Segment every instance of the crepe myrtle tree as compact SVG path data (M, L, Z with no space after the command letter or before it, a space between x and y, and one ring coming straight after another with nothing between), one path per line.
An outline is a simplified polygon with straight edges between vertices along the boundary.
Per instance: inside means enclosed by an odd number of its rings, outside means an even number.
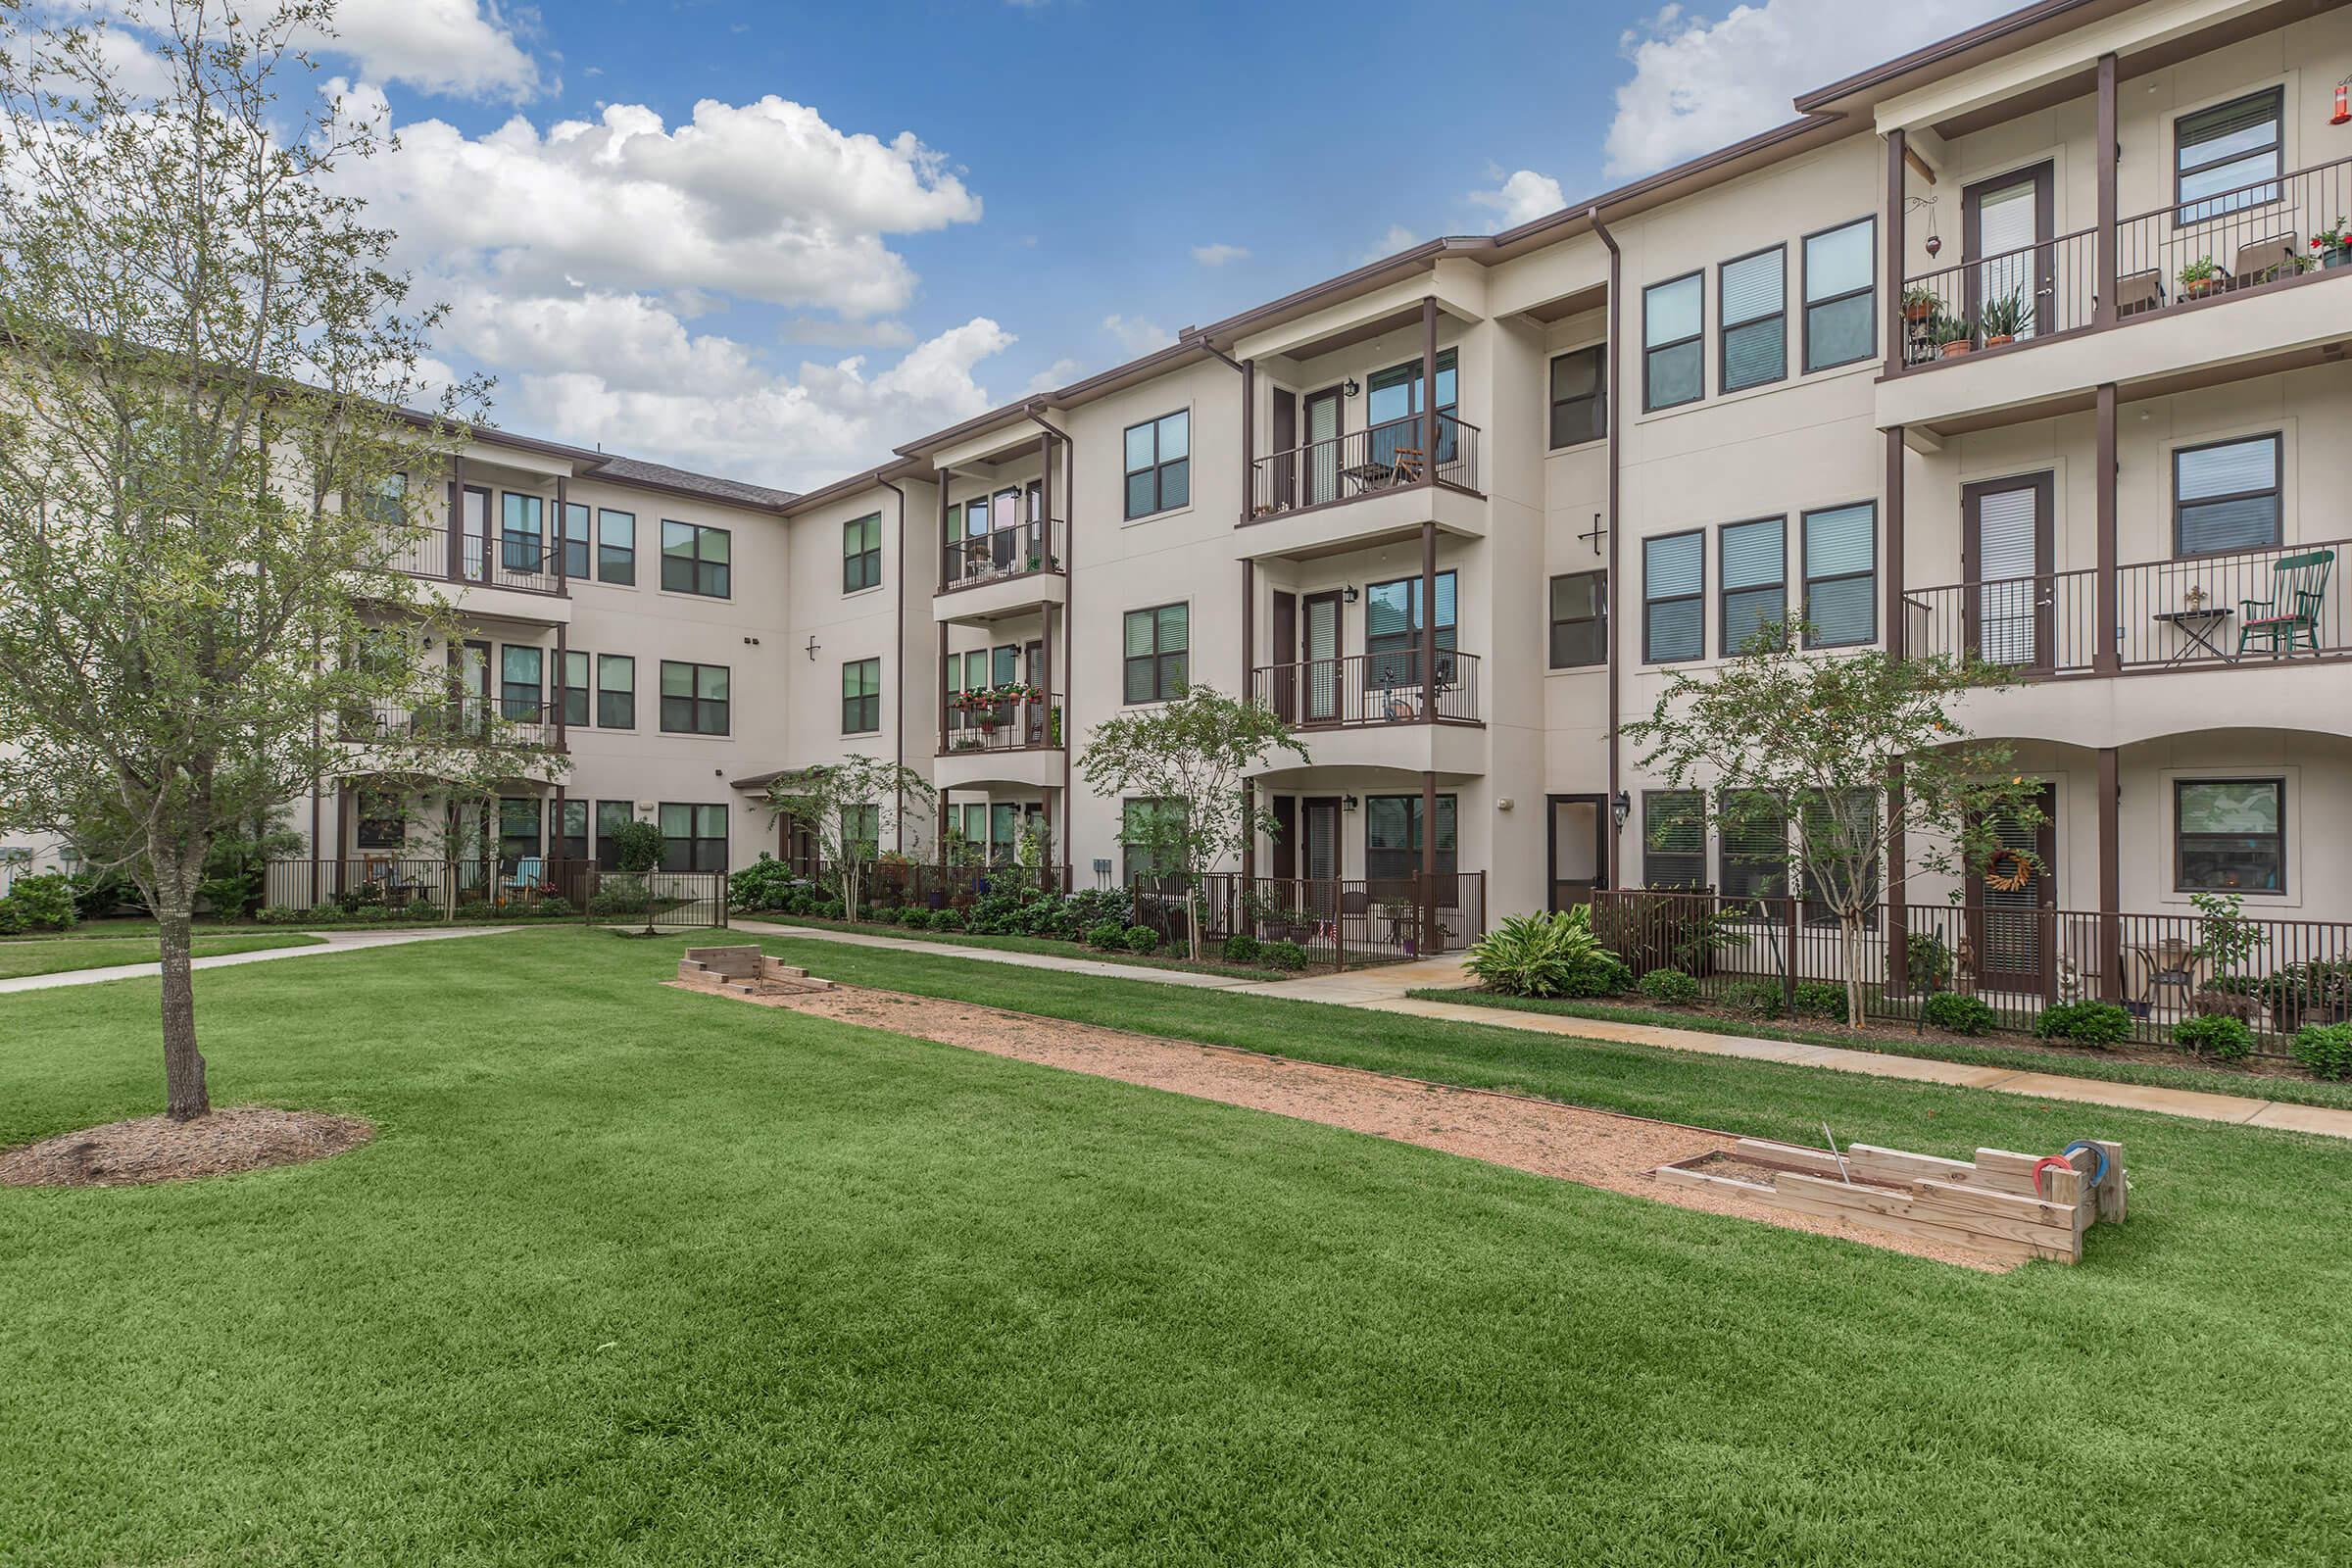
M464 382L428 397L420 374L437 311L416 309L384 259L392 236L331 186L339 169L373 152L376 136L318 94L296 41L332 27L332 6L297 0L237 12L200 0L96 0L81 9L0 0L0 826L56 832L100 867L119 866L140 886L160 924L167 1113L187 1120L210 1109L189 971L189 925L207 858L219 837L353 764L494 794L496 779L554 769L528 760L518 734L422 670L427 637L445 654L455 628L393 564L425 525L405 476L447 461L483 387ZM344 736L367 722L357 753Z
M1271 814L1255 808L1244 781L1281 752L1293 753L1302 764L1309 757L1285 720L1269 707L1227 697L1209 686L1184 686L1170 702L1120 713L1097 725L1076 765L1096 795L1111 800L1152 802L1153 807L1123 819L1119 842L1145 856L1156 872L1182 879L1190 954L1197 960L1201 953L1200 890L1203 876L1222 860L1238 856L1255 833L1277 831Z
M770 781L766 797L771 815L809 834L842 898L846 918L857 920L865 876L879 856L881 843L910 811L927 815L935 807L937 792L926 777L902 763L852 753L838 761L786 773Z
M1829 653L1803 649L1811 630L1800 622L1762 628L1744 652L1700 674L1673 669L1649 716L1623 725L1644 770L1670 787L1700 792L1705 821L1743 844L1782 836L1804 896L1833 911L1842 936L1849 1025L1863 1019L1864 934L1870 910L1890 890L1922 874L1956 879L2002 848L2001 823L2031 834L2040 824L2039 782L2015 773L2007 745L1971 740L1953 714L1961 698L2007 684L2007 672L1974 658L1897 658L1880 650ZM1898 863L1888 854L1898 835L1907 851Z

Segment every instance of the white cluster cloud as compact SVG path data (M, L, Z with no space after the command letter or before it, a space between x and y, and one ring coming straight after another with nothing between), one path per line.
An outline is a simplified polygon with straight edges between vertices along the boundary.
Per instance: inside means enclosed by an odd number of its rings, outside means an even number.
M1118 346L1122 353L1131 358L1138 357L1172 344L1176 338L1175 333L1147 319L1114 313L1105 317L1102 323L1102 329Z
M1526 170L1511 172L1495 189L1472 191L1469 198L1472 203L1496 210L1499 216L1498 227L1511 228L1555 212L1564 207L1566 198L1556 178Z
M526 101L552 86L518 33L536 19L526 12L510 19L494 0L341 0L335 11L332 36L315 35L312 47L352 59L365 79L453 96Z
M1194 246L1191 250L1191 254L1196 263L1203 267L1216 268L1249 258L1251 253L1248 248L1227 243L1218 242Z
M1606 146L1606 171L1612 178L1631 178L1660 170L1788 121L1795 95L2014 9L2018 0L1921 0L1893 8L1878 0L1767 0L1761 5L1739 5L1714 21L1671 2L1620 39L1621 51L1633 66L1633 76L1619 87Z

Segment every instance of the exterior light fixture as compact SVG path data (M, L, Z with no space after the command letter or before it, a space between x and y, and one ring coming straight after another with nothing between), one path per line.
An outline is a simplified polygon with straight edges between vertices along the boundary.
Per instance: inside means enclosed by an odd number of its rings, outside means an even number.
M1615 826L1621 831L1629 818L1631 809L1630 794L1621 788L1611 803L1611 811Z
M1357 809L1359 805L1358 798L1352 794L1343 795L1343 809L1347 811L1353 811Z
M1360 394L1360 383L1350 376L1343 385L1343 395L1351 400Z

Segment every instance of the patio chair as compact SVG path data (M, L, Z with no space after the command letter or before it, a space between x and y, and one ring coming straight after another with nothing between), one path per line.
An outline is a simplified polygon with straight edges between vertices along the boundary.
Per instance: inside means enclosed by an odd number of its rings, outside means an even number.
M2273 562L2273 596L2264 600L2241 600L2237 651L2241 657L2257 638L2264 640L2271 654L2293 653L2299 638L2313 653L2318 654L2317 630L2334 559L2334 551L2319 550L2280 557Z
M525 896L536 892L543 880L544 858L538 855L518 858L514 873L501 881L500 889L503 894Z
M1420 482L1426 470L1426 454L1422 448L1399 445L1391 455L1391 469L1387 483L1394 486Z
M2294 271L2298 266L2299 254L2292 236L2277 236L2240 246L2229 270L2230 280L2226 286L2231 289L2249 288Z
M2118 279L2116 294L2116 315L2120 318L2161 310L2166 303L2161 274L2153 270L2127 275Z

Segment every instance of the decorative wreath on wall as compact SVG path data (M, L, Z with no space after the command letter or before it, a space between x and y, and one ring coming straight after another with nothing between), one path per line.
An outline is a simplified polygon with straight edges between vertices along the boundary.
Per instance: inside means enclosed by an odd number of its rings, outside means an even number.
M2013 892L2024 889L2032 877L2032 864L2018 852L2007 848L1993 851L1986 863L1983 880L1987 888L2004 892Z

